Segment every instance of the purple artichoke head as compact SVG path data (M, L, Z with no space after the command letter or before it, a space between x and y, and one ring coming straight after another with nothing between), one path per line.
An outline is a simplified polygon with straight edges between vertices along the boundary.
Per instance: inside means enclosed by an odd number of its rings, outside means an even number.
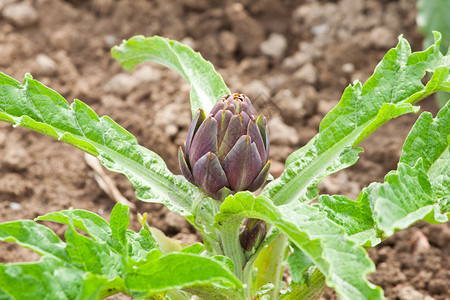
M262 115L255 117L250 99L244 94L235 93L231 95L227 94L221 98L207 116L201 108L196 112L188 132L184 154L180 147L178 158L181 170L184 176L192 183L196 185L207 195L222 201L227 195L245 190L254 191L263 185L267 178L271 164L268 160L269 152L269 138L266 118Z

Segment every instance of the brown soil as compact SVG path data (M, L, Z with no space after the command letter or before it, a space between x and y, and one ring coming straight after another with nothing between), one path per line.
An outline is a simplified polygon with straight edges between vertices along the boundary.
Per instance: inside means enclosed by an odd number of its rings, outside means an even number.
M276 135L272 135L271 156L274 161L274 173L280 173L280 165L290 152L305 144L317 133L320 120L337 102L344 88L355 79L366 80L386 51L396 44L398 35L403 33L416 51L421 48L422 37L416 32L416 0L319 1L269 0L254 1L162 0L38 0L32 1L0 0L0 71L21 80L26 72L59 92L70 101L76 97L87 103L101 115L108 115L136 136L140 143L161 155L171 170L177 173L176 150L183 143L189 123L189 86L174 72L151 64L142 66L132 75L125 72L109 55L109 49L122 40L138 34L149 36L156 34L188 43L214 64L232 90L247 93L255 104L257 111L264 113L272 120L270 125ZM0 222L25 218L30 219L46 213L71 207L91 210L107 219L114 203L99 187L81 152L69 146L22 128L13 129L9 124L0 124ZM390 238L369 252L377 265L377 272L370 275L371 281L383 287L388 299L448 299L450 276L450 225L430 225L421 223ZM417 116L409 115L392 121L363 143L366 151L356 165L324 180L320 185L322 192L343 194L356 198L360 189L373 181L381 181L388 171L395 168L403 141ZM188 244L200 238L185 220L161 206L138 201L125 177L119 174L108 173L126 198L136 204L138 213L148 212L150 224ZM0 243L0 262L37 260L37 255L12 244ZM423 106L434 113L438 110L432 100L425 100ZM131 226L135 230L139 226L133 211ZM335 298L331 291L327 291L323 299ZM60 234L62 228L54 227Z

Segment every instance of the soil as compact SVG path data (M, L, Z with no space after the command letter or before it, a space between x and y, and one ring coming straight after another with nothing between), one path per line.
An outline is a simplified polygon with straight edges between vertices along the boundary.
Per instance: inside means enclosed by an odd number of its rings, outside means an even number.
M403 34L415 50L421 50L423 37L416 31L416 0L384 1L368 0L312 1L276 0L244 1L192 0L167 1L123 0L0 0L0 70L20 81L27 72L63 95L70 103L75 97L87 103L101 115L108 115L138 138L139 143L161 155L172 171L179 174L176 158L177 147L183 144L190 121L189 110L189 85L174 72L152 64L144 64L133 73L127 73L110 57L109 48L134 35L159 35L189 44L214 64L232 91L248 93L258 112L266 114L270 120L270 129L278 134L271 136L271 156L274 162L273 175L280 174L284 161L289 153L307 143L317 132L321 118L336 105L345 87L356 79L365 81L388 49L396 45L398 35ZM21 219L31 219L49 212L71 207L90 210L107 219L114 203L99 186L81 151L31 131L0 122L0 222ZM372 282L384 288L387 299L449 299L450 265L450 226L420 223L409 229L401 232L369 251L377 266L377 271L369 276ZM390 122L363 143L365 152L357 164L326 179L319 185L323 193L344 194L355 199L360 190L373 181L382 181L385 174L396 167L403 141L417 116L408 115ZM144 203L137 200L131 186L123 175L107 172L123 195L137 206L131 217L131 229L139 228L136 213L148 212L150 225L160 228L168 235L190 244L200 238L184 219L157 204ZM0 262L30 261L38 259L38 255L3 241L0 245ZM427 110L437 113L433 98L420 104ZM327 290L322 299L336 299L331 290ZM51 225L61 235L64 228Z

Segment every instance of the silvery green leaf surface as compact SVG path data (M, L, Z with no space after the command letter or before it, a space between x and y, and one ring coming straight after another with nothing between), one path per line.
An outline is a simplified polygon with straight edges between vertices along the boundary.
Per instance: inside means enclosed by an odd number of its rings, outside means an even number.
M173 175L167 168L162 159L155 153L139 145L135 137L106 116L99 118L95 112L85 104L77 99L70 106L63 97L51 89L27 75L22 84L10 77L0 72L0 120L8 122L16 126L22 126L63 141L97 157L105 167L111 170L125 174L130 180L135 188L137 197L143 201L156 202L162 203L172 210L183 215L190 215L192 201L201 195L200 191L182 177Z
M229 269L215 259L190 253L184 253L173 253L165 255L154 261L150 261L146 264L142 265L128 273L126 279L126 283L129 288L136 291L151 291L150 293L162 292L175 289L181 289L185 287L214 283L219 288L228 288L233 289L242 287L240 282Z
M113 294L125 291L125 287L121 278L110 282L106 277L92 274L86 273L72 266L57 258L49 256L44 256L40 261L32 263L22 263L0 264L0 299L73 299L82 300L87 299L91 300L98 299L102 299Z
M439 112L434 120L431 114L427 112L420 115L405 141L397 170L389 173L385 179L385 184L375 183L362 190L356 202L344 196L335 196L322 195L319 199L319 207L327 213L329 218L344 228L351 239L360 244L368 247L372 247L381 242L381 236L386 237L391 236L397 230L406 228L420 220L425 220L435 223L445 222L449 219L444 213L450 210L444 206L450 194L450 156L449 151L450 119L449 102Z
M327 213L328 218L344 228L350 239L359 245L367 247L373 247L381 242L381 240L375 228L375 223L372 216L372 212L370 208L370 202L367 193L367 189L363 189L355 202L353 200L344 196L336 195L320 195L319 200L318 207Z
M442 108L434 119L430 113L426 112L419 117L405 141L397 170L386 175L384 183L373 183L367 188L363 189L356 201L343 196L335 196L322 195L319 199L319 207L326 212L329 218L344 228L351 239L360 244L368 247L372 247L381 241L381 237L389 237L398 230L406 228L420 220L424 220L435 223L447 222L450 209L447 205L450 194L450 156L449 151L450 129L450 102Z
M375 270L375 266L368 256L364 249L350 240L344 230L339 225L328 219L326 213L322 212L316 207L310 206L304 203L293 202L288 204L277 206L269 199L263 196L256 197L248 192L240 192L233 196L229 196L222 205L219 214L214 218L218 224L225 222L229 219L236 222L245 218L255 218L263 220L278 228L285 235L310 259L325 276L327 285L334 288L341 299L382 299L383 292L380 288L373 285L365 278L367 274Z
M295 200L308 202L318 197L317 184L325 177L355 163L362 149L354 147L362 140L387 121L404 114L418 111L418 107L413 106L414 103L439 90L447 90L449 86L449 68L448 63L449 57L444 57L439 50L441 39L440 33L435 33L435 44L421 52L411 52L410 46L406 40L400 37L397 47L390 50L376 68L373 74L364 85L358 82L346 88L338 105L324 117L320 125L319 132L309 143L289 156L286 162L286 168L281 177L268 184L262 193L271 198L276 205L288 203ZM433 72L433 76L425 86L420 82L427 72Z
M384 183L375 183L368 187L368 195L373 213L373 217L379 229L383 231L386 237L391 235L398 230L403 229L420 220L424 220L435 223L446 222L450 214L445 204L450 195L450 155L449 151L450 131L450 101L439 112L434 120L429 112L423 113L416 122L405 142L397 169L386 175Z
M66 250L70 256L72 265L79 269L93 274L104 275L111 280L123 276L125 269L122 262L122 256L114 251L104 242L99 242L78 233L76 231L70 224L65 234L66 244Z
M125 206L118 204L113 211L112 224L108 223L98 216L79 210L70 210L52 214L39 218L39 220L50 220L69 225L65 235L66 242L61 241L49 228L31 221L20 221L0 223L0 240L14 242L31 249L44 256L39 262L0 264L0 299L45 299L46 295L50 299L98 299L121 292L140 298L164 293L168 291L191 287L207 295L213 292L222 291L227 295L240 299L242 284L231 272L226 261L197 254L201 249L201 245L193 246L191 253L173 253L162 256L149 232L143 228L139 233L126 230L128 213ZM126 252L116 244L109 243L106 234L128 246ZM75 229L82 230L89 234L92 229L92 238L79 233Z
M30 249L41 255L45 255L46 254L54 256L64 261L70 261L65 245L59 237L55 233L45 226L38 224L30 220L22 220L18 221L0 223L0 240L3 241L14 242L22 246Z
M118 253L123 252L123 246L117 240L113 238L111 228L107 221L96 214L85 210L77 209L65 210L56 212L52 212L45 215L37 217L34 221L49 221L68 225L70 224L69 220L70 218L74 227L86 233L95 240L105 242Z
M204 59L200 54L189 47L178 42L157 36L145 38L144 36L135 36L125 41L119 46L113 47L111 51L113 58L117 60L127 70L132 70L139 63L148 61L158 63L171 69L176 71L191 84L191 91L190 95L192 115L201 107L207 114L223 94L230 93L228 88L223 81L222 77L215 71L213 65Z

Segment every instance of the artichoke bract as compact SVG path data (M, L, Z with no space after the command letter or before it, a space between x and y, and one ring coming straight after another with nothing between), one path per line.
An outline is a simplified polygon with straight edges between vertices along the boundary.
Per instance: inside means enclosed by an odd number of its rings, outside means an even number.
M207 117L201 108L195 114L189 129L186 141L184 154L180 146L178 154L179 162L182 173L188 181L196 185L207 195L218 200L223 200L227 195L245 190L254 191L264 184L268 176L271 163L268 159L269 153L269 138L266 118L262 115L255 117L251 101L245 94L234 93L236 94L227 94L220 98Z

